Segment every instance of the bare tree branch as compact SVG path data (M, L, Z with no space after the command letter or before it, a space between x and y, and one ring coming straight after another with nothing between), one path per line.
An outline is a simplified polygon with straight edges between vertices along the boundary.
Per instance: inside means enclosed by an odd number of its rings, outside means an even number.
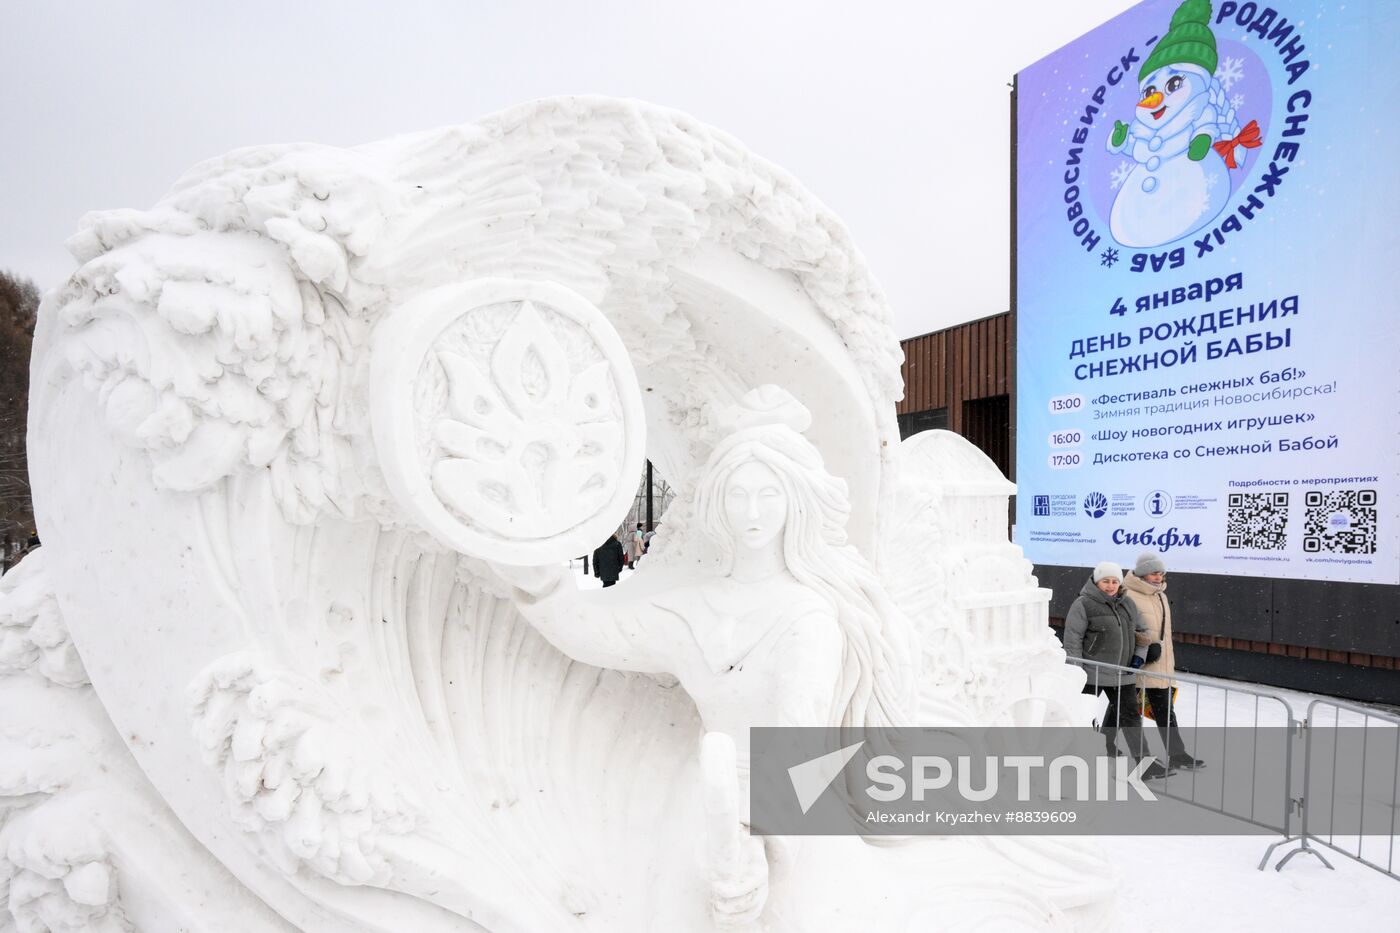
M27 419L29 367L33 335L40 299L39 289L31 280L0 270L0 539L7 539L12 543L25 541L34 530L25 444Z

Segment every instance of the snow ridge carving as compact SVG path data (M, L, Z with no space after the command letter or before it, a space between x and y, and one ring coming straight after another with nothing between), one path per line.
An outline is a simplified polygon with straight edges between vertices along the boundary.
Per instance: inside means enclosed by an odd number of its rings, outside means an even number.
M46 571L46 553L42 547L31 552L0 580L0 710L6 711L0 719L0 930L115 933L132 929L119 900L117 880L104 832L92 820L92 800L79 789L93 760L93 743L85 741L76 722L52 720L42 698L50 691L60 691L64 703L90 692L87 676L66 629Z
M102 834L95 829L79 830L76 819L65 831L54 832L61 813L55 808L37 809L15 817L8 832L0 831L8 843L0 854L0 910L7 911L14 930L52 931L56 933L128 933L134 929L120 903L115 872ZM9 929L0 921L0 929Z
M32 669L54 683L69 687L77 687L89 683L81 661L65 627L48 578L43 566L42 548L28 554L23 561L0 580L0 675Z
M290 875L303 863L319 874L344 884L385 884L391 869L377 846L381 836L411 832L418 822L417 808L381 766L365 757L366 743L340 722L330 699L310 683L284 672L274 672L256 658L242 655L221 659L200 675L190 689L195 732L209 765L220 770L236 823L256 836L271 863Z

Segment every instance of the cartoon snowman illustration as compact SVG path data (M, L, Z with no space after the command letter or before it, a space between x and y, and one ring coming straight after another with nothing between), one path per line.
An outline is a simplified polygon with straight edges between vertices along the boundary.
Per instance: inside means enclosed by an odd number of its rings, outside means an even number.
M1242 129L1220 81L1215 75L1218 59L1215 37L1209 27L1211 8L1210 0L1186 0L1175 10L1169 29L1144 62L1139 73L1140 98L1130 123L1117 120L1106 144L1109 152L1126 153L1136 163L1119 189L1109 216L1112 236L1125 247L1150 248L1175 241L1211 223L1227 205L1231 192L1230 171L1243 167L1246 151L1262 144L1256 120Z

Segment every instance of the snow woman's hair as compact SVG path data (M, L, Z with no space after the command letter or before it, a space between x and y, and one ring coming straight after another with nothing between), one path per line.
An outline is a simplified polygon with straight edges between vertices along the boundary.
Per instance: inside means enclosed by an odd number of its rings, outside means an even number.
M836 687L832 724L846 727L904 725L911 721L914 701L912 627L885 592L864 558L847 543L846 526L851 511L846 481L827 472L820 453L802 433L812 421L809 411L783 389L769 384L753 390L721 417L729 431L713 450L703 470L695 494L695 516L701 528L720 549L726 573L733 569L734 537L723 503L729 478L743 463L761 462L776 474L788 501L782 536L786 568L799 583L822 596L835 608L844 646L841 681Z

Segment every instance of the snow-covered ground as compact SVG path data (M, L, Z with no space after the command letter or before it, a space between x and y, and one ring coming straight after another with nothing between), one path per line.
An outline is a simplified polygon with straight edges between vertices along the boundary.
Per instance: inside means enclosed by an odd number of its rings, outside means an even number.
M1315 699L1322 702L1314 709L1312 719L1320 726L1360 727L1366 724L1367 716L1342 706L1365 706L1351 701L1339 701L1334 698L1302 693L1268 685L1260 685L1214 678L1204 678L1209 684L1181 683L1176 703L1178 722L1183 725L1218 726L1243 726L1256 723L1261 726L1285 726L1287 714L1284 704L1291 710L1294 718L1300 720L1309 718L1309 707ZM1393 717L1396 711L1376 705L1373 710L1379 715ZM1371 717L1368 725L1373 728L1385 727L1386 723L1378 717ZM1253 691L1269 695L1276 699L1254 696Z
M1296 854L1280 872L1273 869L1296 842L1275 848L1264 871L1256 869L1268 846L1282 837L1257 835L1222 837L1104 837L1099 841L1125 870L1124 897L1132 906L1136 931L1328 931L1400 932L1400 883L1327 847L1313 845L1334 868L1305 853ZM1331 699L1275 687L1208 678L1208 684L1180 683L1176 706L1182 726L1285 726L1289 707L1295 720L1306 719L1313 700L1324 701L1311 711L1314 725L1356 727L1368 724L1365 714L1329 704ZM1367 836L1359 850L1369 861L1387 865L1386 838ZM1333 837L1336 845L1358 852L1356 838ZM1370 717L1369 728L1394 728L1385 721ZM1391 864L1400 871L1400 846L1395 846ZM1260 691L1284 702L1257 697L1248 691ZM1212 772L1197 772L1203 780ZM1377 712L1394 713L1380 706ZM1189 781L1190 773L1177 772Z
M1400 882L1328 849L1320 849L1335 870L1306 854L1295 856L1280 873L1272 868L1286 848L1280 846L1264 872L1255 869L1267 845L1277 838L1258 836L1172 837L1104 837L1099 840L1123 872L1123 918L1131 918L1131 929L1140 933L1182 933L1186 931L1245 933L1291 931L1354 933L1394 933L1400 929Z
M1331 849L1316 847L1334 868L1305 853L1294 856L1281 872L1273 868L1296 842L1275 848L1264 871L1256 869L1268 846L1281 836L1252 835L1199 837L1098 837L1101 845L1121 871L1121 914L1127 928L1139 933L1228 932L1334 931L1349 933L1400 933L1400 883ZM1297 720L1307 716L1310 702L1320 697L1280 688L1209 678L1207 684L1181 683L1176 703L1179 722L1185 726L1285 726L1289 714L1281 702L1254 696L1248 689L1270 694L1286 703ZM1352 710L1320 707L1314 711L1318 725L1362 726L1365 716ZM1370 860L1386 863L1381 839L1368 836L1362 851ZM582 576L582 561L572 562L584 588L601 586L596 578ZM1356 851L1355 839L1335 841ZM1400 869L1399 846L1393 862ZM1373 718L1371 728L1386 727ZM622 583L633 572L624 569Z

